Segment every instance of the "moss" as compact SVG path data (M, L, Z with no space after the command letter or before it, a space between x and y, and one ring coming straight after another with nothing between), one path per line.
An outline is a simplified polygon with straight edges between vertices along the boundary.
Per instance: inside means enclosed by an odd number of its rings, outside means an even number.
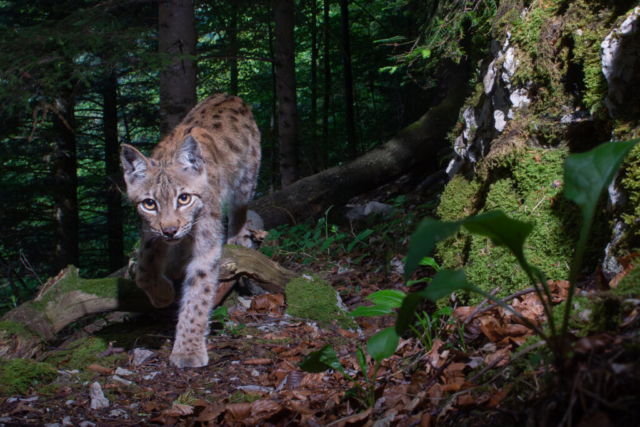
M6 361L0 360L0 394L4 395L19 394L27 394L29 387L49 383L57 378L57 371L54 367L47 363L40 363L32 360L18 359L13 359Z
M612 11L608 9L597 8L594 2L588 2L584 0L579 0L571 3L567 8L565 31L573 40L573 62L581 66L584 74L584 87L583 102L593 115L602 117L605 109L604 101L607 95L608 85L603 73L600 55L602 41L611 29L608 25L602 25L612 19Z
M345 329L355 329L357 326L354 320L350 317L346 311L338 306L338 301L336 292L327 282L319 278L319 276L313 275L312 281L304 277L297 278L286 284L285 293L288 305L287 312L292 316L315 320L325 325L329 325L336 321L338 326Z
M640 268L633 268L620 282L616 288L612 289L614 293L622 297L636 297L640 296Z
M90 364L98 362L97 356L108 348L109 341L103 337L91 336L79 340L73 343L70 349L57 351L46 359L47 362L60 368L69 369L86 369ZM101 365L106 366L113 364L116 360L126 358L126 354L122 354L104 357L99 359Z
M40 338L40 335L30 329L24 325L20 323L8 320L6 321L0 321L0 334L4 333L8 335L13 335L25 337L29 337L34 336Z
M441 197L440 203L437 209L437 214L442 220L449 221L455 221L471 215L475 197L479 187L478 183L473 181L469 181L460 175L456 175L447 185Z
M50 301L54 301L62 295L75 290L84 292L89 294L107 298L117 298L120 285L126 279L116 278L88 279L79 278L77 267L70 266L68 272L48 291L43 296L41 300L32 302L32 307L40 311L44 310Z

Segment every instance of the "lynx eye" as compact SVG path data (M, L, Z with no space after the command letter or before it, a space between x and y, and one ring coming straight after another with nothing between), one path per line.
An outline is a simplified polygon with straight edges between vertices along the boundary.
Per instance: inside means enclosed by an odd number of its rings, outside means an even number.
M156 203L154 200L150 199L146 199L142 201L142 207L147 210L156 210Z
M188 205L191 200L191 195L187 194L181 194L178 198L178 203L181 205Z

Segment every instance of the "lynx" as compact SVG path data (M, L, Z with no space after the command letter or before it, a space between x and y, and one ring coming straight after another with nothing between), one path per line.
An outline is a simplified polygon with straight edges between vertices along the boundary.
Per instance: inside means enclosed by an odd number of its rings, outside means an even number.
M177 367L200 367L209 363L204 339L208 332L208 321L216 294L223 235L223 202L228 200L229 212L227 242L247 246L245 229L247 206L255 187L260 161L260 135L248 103L235 96L217 94L207 98L197 105L174 130L157 145L151 157L146 157L130 145L123 145L121 156L129 201L135 205L143 223L136 275L136 284L146 292L155 307L165 307L172 303L175 295L172 281L184 277L175 342L170 359Z

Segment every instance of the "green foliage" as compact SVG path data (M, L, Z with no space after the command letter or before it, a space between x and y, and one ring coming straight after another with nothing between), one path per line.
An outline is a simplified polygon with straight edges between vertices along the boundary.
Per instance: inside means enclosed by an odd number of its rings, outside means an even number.
M405 267L405 278L410 277L417 265L416 260L430 253L438 243L456 232L460 227L464 227L473 234L488 237L495 246L507 248L515 256L521 268L525 271L543 306L549 323L549 339L544 331L524 318L516 311L497 298L468 282L462 270L454 271L442 270L437 273L431 284L424 290L406 297L400 310L396 327L399 334L406 329L421 299L426 298L436 301L453 292L461 289L479 294L494 301L517 316L545 340L556 357L556 362L561 365L565 353L566 337L578 273L581 267L595 210L602 192L609 184L620 167L625 157L638 141L629 141L603 144L588 152L569 156L564 164L565 196L580 207L583 221L578 242L575 248L575 255L569 275L569 289L560 332L556 330L552 306L552 299L543 272L527 261L524 250L525 242L533 227L531 224L508 218L500 211L491 212L455 222L443 223L439 226L435 220L425 219L412 236ZM604 310L610 315L610 310Z
M0 394L6 396L16 394L26 394L31 386L48 384L56 379L58 374L56 369L48 363L40 363L32 360L16 359L4 360L0 359Z
M287 311L291 316L315 320L325 325L331 325L334 321L340 328L352 330L356 328L356 325L352 318L338 304L338 300L335 290L325 281L314 275L311 280L304 277L297 278L288 283L285 288L285 293L288 306Z

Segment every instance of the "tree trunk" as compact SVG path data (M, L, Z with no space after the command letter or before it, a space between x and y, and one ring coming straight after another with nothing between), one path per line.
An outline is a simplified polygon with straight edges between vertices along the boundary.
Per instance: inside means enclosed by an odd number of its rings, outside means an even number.
M331 79L330 57L329 56L330 51L329 34L330 25L329 18L329 14L330 4L329 0L324 0L324 47L323 45L324 51L324 82L323 105L322 130L323 140L324 161L325 167L329 167L329 162L328 155L330 150L329 143L329 107L330 101Z
M57 139L53 152L54 196L55 204L54 208L56 228L56 254L55 267L60 270L70 264L79 265L79 235L78 231L79 223L77 188L77 156L74 113L75 103L74 95L70 93L60 93L56 100L56 111L53 115L53 125Z
M297 125L297 101L296 90L294 40L294 0L274 0L275 21L275 50L278 108L279 149L280 157L280 169L283 188L288 186L299 179Z
M238 48L237 44L238 36L238 4L239 0L232 0L231 21L229 30L230 60L229 58L230 74L229 94L238 96L238 79L239 75L238 64Z
M108 263L109 271L113 272L125 265L123 225L123 212L120 189L123 188L122 175L120 171L118 130L117 101L117 78L112 74L105 79L103 98L103 120L105 147L105 158L107 217L106 227L108 243Z
M160 0L158 8L159 18L158 38L159 42L159 51L164 63L159 75L160 91L160 130L162 137L170 132L186 115L197 103L196 88L197 61L193 58L186 58L185 56L195 57L197 38L196 33L194 8L191 0Z
M344 68L345 107L346 117L346 131L349 159L352 160L357 156L357 142L355 129L354 108L353 82L352 73L350 45L348 5L348 0L340 0L341 16L341 29L343 56Z
M55 340L58 333L75 321L86 316L113 311L124 311L142 313L165 313L169 310L160 310L153 307L145 293L133 281L119 277L112 277L101 279L83 279L78 276L78 269L72 266L61 271L58 276L46 282L42 293L34 300L21 305L5 314L1 321L10 321L18 324L19 328L9 326L6 331L0 330L0 358L33 357L43 344ZM214 304L218 305L238 278L245 277L250 278L267 291L274 293L284 293L285 285L298 276L260 253L248 248L224 245L220 267L220 281Z
M453 64L445 69L440 82L444 97L439 94L432 98L443 100L433 107L420 119L400 132L389 141L349 163L331 168L320 173L303 179L290 186L270 195L265 196L250 203L250 209L254 210L264 219L265 229L311 217L324 212L329 206L345 204L350 198L389 182L415 168L420 168L421 173L428 174L437 171L439 167L438 151L448 146L446 134L455 124L464 100L468 93L469 72L467 62L463 60L457 65Z
M318 150L317 143L317 66L318 54L317 31L317 0L311 0L311 84L311 139L314 150Z

